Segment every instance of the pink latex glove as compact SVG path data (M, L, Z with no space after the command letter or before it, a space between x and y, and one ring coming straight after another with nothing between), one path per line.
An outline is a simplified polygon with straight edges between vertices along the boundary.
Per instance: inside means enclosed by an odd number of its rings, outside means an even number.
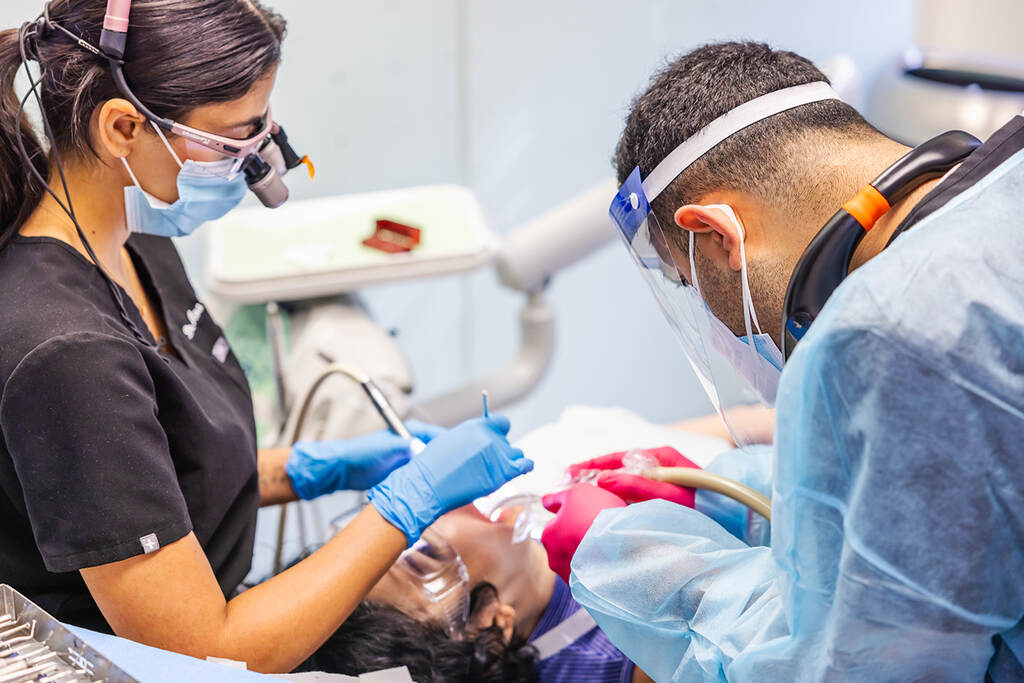
M567 489L543 497L542 501L545 508L557 515L546 525L541 537L541 541L547 551L550 568L568 583L570 572L570 562L584 536L598 514L601 510L626 506L626 502L615 494L589 483L577 483Z
M691 488L680 487L669 483L652 481L639 476L621 473L611 472L601 475L597 481L598 486L616 495L629 504L654 499L663 499L693 508L695 504L695 491ZM569 475L574 476L585 470L614 470L623 468L623 458L628 452L617 452L572 465L568 469ZM700 469L697 465L671 447L643 449L637 451L657 460L661 467L686 467Z

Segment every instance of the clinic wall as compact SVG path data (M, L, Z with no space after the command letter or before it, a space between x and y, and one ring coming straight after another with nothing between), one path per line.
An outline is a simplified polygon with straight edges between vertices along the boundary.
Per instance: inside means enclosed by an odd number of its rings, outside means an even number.
M763 40L822 62L840 52L852 56L868 82L913 36L914 3L873 0L855 3L793 1L693 2L654 0L624 3L563 0L556 2L466 2L468 34L467 178L498 230L507 230L612 173L611 158L629 103L665 59L709 41L743 38ZM508 411L521 431L553 419L566 403L625 405L653 420L664 421L705 412L710 408L654 302L621 246L617 243L555 278L549 295L558 316L558 349L549 376L528 400ZM516 343L516 325L496 285L483 279L472 288L476 338L471 346L476 370L495 362L494 349L510 354ZM497 296L503 308L492 305Z
M611 157L629 102L665 58L705 42L731 38L757 38L821 61L837 53L851 54L868 80L913 37L914 3L910 0L864 0L860 2L639 0L623 3L577 0L500 2L487 0L391 0L381 3L269 0L289 21L289 35L274 97L275 116L286 124L294 140L313 154L319 171L316 182L291 181L293 196L300 198L438 182L464 182L476 191L495 231L502 233L612 174ZM645 287L617 243L557 276L548 293L557 314L558 347L549 375L527 400L509 409L517 434L554 419L567 403L625 405L654 420L669 420L706 411L709 407ZM416 373L418 396L430 396L503 364L517 349L520 296L502 289L491 271L469 276L371 289L364 295L382 324L395 329ZM14 26L39 12L39 0L5 0L0 5L0 26ZM186 248L191 272L201 273L202 245Z
M913 36L912 0L862 0L858 2L638 0L616 3L591 0L390 0L383 2L268 0L289 19L289 35L273 101L275 113L296 143L315 157L317 181L290 180L294 198L303 198L440 182L462 182L475 190L494 229L501 234L612 174L610 160L629 102L665 58L706 42L729 38L756 38L789 48L816 60L848 52L869 80ZM517 435L556 418L566 404L624 405L655 421L669 421L711 409L634 266L617 243L555 277L548 294L557 315L558 347L549 373L530 398L508 409ZM418 396L430 396L497 367L516 353L521 296L503 289L490 271L461 277L375 288L364 293L380 323L396 331L416 375ZM16 26L40 12L40 0L0 1L0 27ZM274 519L262 516L253 577L269 572ZM202 272L202 236L181 246L194 279Z
M325 106L340 101L367 103L370 114L343 107L338 119L356 125L372 122L369 131L408 127L413 133L396 140L360 141L351 151L370 155L335 159L339 174L326 181L339 192L454 180L475 190L494 229L501 234L612 174L611 157L629 102L666 58L712 40L756 38L821 61L841 52L854 58L866 81L888 64L913 36L914 4L910 0L845 3L798 1L687 2L658 0L618 3L578 0L502 2L459 0L428 3L434 14L413 13L391 26L379 20L363 25L359 46L349 48L359 77L334 93L315 93ZM619 244L614 244L555 277L548 294L557 316L557 351L548 375L528 399L508 409L515 435L555 419L566 404L624 405L657 422L704 413L711 409L647 289ZM429 396L499 367L515 353L519 342L518 310L523 298L502 288L490 271L464 277L371 289L365 294L380 322L395 330L416 374L418 396ZM379 96L391 97L409 87L416 111L376 107ZM291 45L282 78L292 65L320 55L310 41ZM296 27L312 13L296 1L276 1ZM386 40L398 58L380 63L374 53ZM436 89L429 93L415 80L425 73ZM296 86L282 79L277 101ZM406 35L417 40L417 51L395 38ZM326 32L324 22L301 30ZM347 70L341 61L331 69Z

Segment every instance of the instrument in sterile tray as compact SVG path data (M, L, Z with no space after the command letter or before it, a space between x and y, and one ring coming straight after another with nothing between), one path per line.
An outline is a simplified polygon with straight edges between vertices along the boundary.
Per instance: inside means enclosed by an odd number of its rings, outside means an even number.
M0 612L0 683L138 683L137 679L127 674L43 610L8 585L0 585L0 598L2 605Z

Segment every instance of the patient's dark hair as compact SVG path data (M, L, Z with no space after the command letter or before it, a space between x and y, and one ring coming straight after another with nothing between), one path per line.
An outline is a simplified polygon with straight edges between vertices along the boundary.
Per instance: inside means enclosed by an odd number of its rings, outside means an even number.
M454 640L437 624L417 620L390 606L365 601L361 603L324 645L300 667L299 671L321 671L354 675L402 666L407 667L412 678L419 683L528 683L539 681L536 650L518 637L506 646L500 629L496 627L486 628L467 640ZM473 591L471 602L473 611L479 608L481 596L493 593L494 587L483 583Z
M677 146L718 117L745 102L775 90L829 79L810 61L792 52L775 50L765 44L753 42L725 42L702 46L672 61L653 77L648 88L634 101L617 148L615 163L620 184L638 165L642 176L646 176ZM719 189L740 189L772 205L793 204L807 188L799 188L793 173L794 160L787 146L809 132L816 131L857 139L881 135L850 106L836 99L804 105L765 119L737 133L715 147L683 173L657 198L652 207L662 225L672 225L671 211Z

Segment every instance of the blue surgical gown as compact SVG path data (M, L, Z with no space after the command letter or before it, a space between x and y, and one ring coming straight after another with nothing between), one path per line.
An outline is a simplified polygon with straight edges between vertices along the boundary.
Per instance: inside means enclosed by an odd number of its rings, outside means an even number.
M572 561L571 590L619 648L657 681L978 681L1023 680L1024 554L1024 186L1024 151L1018 151L908 230L839 286L785 368L778 391L770 548L747 546L707 516L662 500L601 512Z

